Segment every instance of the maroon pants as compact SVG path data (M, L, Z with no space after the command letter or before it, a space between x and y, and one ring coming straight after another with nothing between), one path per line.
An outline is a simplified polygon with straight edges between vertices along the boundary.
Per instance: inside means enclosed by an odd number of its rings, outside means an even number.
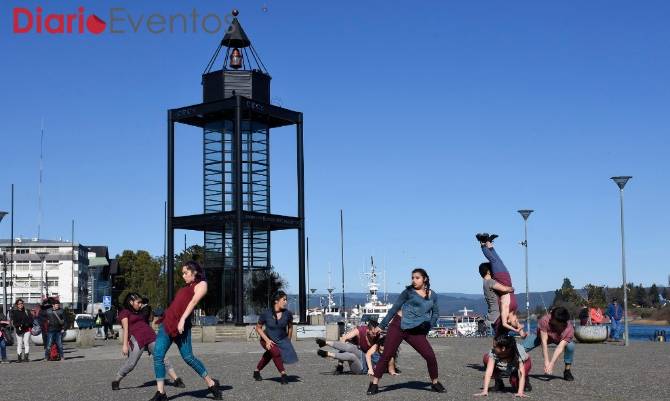
M513 388L518 389L519 377L516 369L511 375L509 379L510 383ZM532 366L530 355L523 365L524 367L524 371L526 378L526 383L527 381L528 375L531 370ZM489 360L489 354L485 353L483 357L483 363L486 368ZM499 376L500 372L497 368L494 368L493 377L496 378Z
M392 319L389 325L384 347L384 351L379 362L375 365L374 372L374 377L380 379L387 370L389 361L396 353L400 344L403 340L415 349L426 361L430 378L433 380L438 378L438 367L436 358L433 350L425 334L412 334L408 331L401 329L400 324L401 318L397 316Z
M281 355L280 349L275 345L272 346L270 350L267 350L265 341L261 338L260 343L261 345L266 351L262 356L260 360L257 365L257 370L260 371L272 360L280 373L284 371L284 367Z

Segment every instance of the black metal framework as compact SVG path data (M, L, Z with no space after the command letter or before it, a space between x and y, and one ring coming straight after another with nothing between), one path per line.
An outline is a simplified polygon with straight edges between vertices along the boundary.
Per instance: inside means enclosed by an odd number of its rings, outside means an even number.
M168 110L167 121L168 146L167 151L167 255L174 255L174 229L196 230L205 232L206 267L210 278L212 273L219 279L218 292L222 305L228 301L227 296L232 296L235 322L243 325L244 305L245 273L258 269L270 268L270 233L277 230L298 229L299 306L300 322L306 322L304 192L303 117L302 113L236 95L224 99ZM204 182L204 213L196 215L174 216L175 170L175 127L177 123L203 128ZM296 125L298 217L270 214L270 164L269 137L271 128ZM167 257L168 301L173 300L174 258Z

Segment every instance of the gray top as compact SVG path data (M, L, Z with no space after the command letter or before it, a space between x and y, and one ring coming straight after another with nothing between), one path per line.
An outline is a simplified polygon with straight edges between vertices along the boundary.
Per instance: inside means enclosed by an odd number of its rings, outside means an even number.
M499 302L499 296L493 288L496 283L495 279L485 279L483 283L483 287L484 297L488 307L488 312L487 319L492 322L494 322L500 317Z
M498 358L492 350L489 353L489 358L491 358L495 361L495 365L501 372L503 376L508 377L512 374L518 369L518 365L514 365L513 363L503 361ZM529 357L522 344L516 343L519 360L524 363Z

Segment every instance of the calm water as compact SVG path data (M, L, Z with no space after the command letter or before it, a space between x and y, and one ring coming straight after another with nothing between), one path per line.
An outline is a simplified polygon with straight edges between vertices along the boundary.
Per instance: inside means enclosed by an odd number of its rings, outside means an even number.
M656 330L665 330L666 334L666 341L670 342L670 326L639 325L633 324L629 324L629 332L631 341L651 341ZM531 330L533 333L536 329L536 322L531 322Z

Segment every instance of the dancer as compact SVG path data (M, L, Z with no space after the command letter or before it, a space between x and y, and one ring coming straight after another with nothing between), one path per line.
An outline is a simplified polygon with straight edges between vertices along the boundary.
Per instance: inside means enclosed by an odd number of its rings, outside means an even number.
M564 373L564 380L573 382L574 378L571 372L571 366L573 362L575 346L573 339L574 333L574 328L570 319L570 315L567 309L563 307L555 307L550 313L541 318L538 322L537 334L529 334L523 342L524 349L528 352L541 344L542 346L544 361L544 374L551 375L556 362L561 353L565 352L564 357L565 368ZM551 358L549 358L548 347L549 343L557 345Z
M436 294L430 288L429 276L424 269L419 268L412 270L412 283L400 295L379 326L384 330L388 325L388 331L385 343L385 350L379 362L374 369L374 376L368 387L367 394L373 395L378 393L378 382L386 371L391 357L395 355L400 343L404 340L414 348L426 361L431 381L431 390L437 392L446 392L445 388L438 380L438 366L434 352L427 339L427 333L435 324L439 316L439 308Z
M283 364L291 364L297 362L298 358L291 342L293 315L290 311L286 310L287 302L287 294L283 291L277 291L273 296L273 305L271 309L267 310L261 314L255 328L260 337L260 344L266 351L262 356L253 373L253 378L257 381L262 381L260 371L272 360L281 375L280 382L283 385L288 384L287 375Z
M493 246L493 241L499 235L483 233L485 234L476 234L476 238L480 243L483 254L488 259L489 263L484 263L480 265L480 270L488 268L494 280L503 285L513 289L511 275L502 261L497 254ZM500 306L500 317L494 324L494 328L496 335L501 334L506 334L510 331L514 331L522 337L526 336L522 326L519 321L516 312L518 308L515 292L499 293Z
M167 401L164 385L165 373L165 356L172 343L176 343L183 360L204 379L209 391L216 400L221 400L222 396L218 381L211 378L202 362L193 355L191 340L191 316L194 308L207 293L207 285L203 269L196 261L188 261L182 267L182 276L186 284L178 291L173 300L160 319L161 325L158 331L154 349L154 368L156 379L157 391L151 401Z
M340 362L348 362L351 373L358 374L363 374L367 373L364 354L365 355L374 343L375 344L381 333L381 330L377 321L369 320L367 325L362 325L350 331L346 334L340 337L340 341L326 341L322 339L316 339L316 342L320 348L329 346L336 349L341 352L336 353L328 352L321 349L317 350L318 355L325 358L328 357L336 359Z
M124 308L119 314L118 318L122 327L122 355L129 357L120 368L114 381L111 382L112 390L119 390L120 381L135 368L144 350L147 350L150 355L153 355L155 347L156 335L154 331L149 325L142 313L143 305L142 297L137 293L132 292L127 295L123 304ZM169 361L165 358L165 365L168 373L174 381L173 385L180 388L186 388L182 379L178 377Z
M374 376L374 368L381 358L381 356L384 352L384 347L386 336L382 336L369 349L366 354L366 360L368 371L368 375ZM396 364L396 355L393 355L389 361L387 372L393 376L395 376L399 374Z
M512 388L516 393L515 397L528 397L523 391L531 391L532 387L530 384L528 375L532 367L532 363L530 357L525 351L522 345L518 344L513 337L503 334L495 338L494 346L490 352L484 354L483 362L486 369L484 379L484 384L481 392L474 395L477 396L487 396L491 377L495 380L494 391L503 391L505 386L501 376L509 377Z
M492 332L494 338L497 334L495 331L496 322L500 319L500 294L514 293L514 288L502 284L493 279L491 274L490 263L483 263L479 265L479 272L483 280L483 291L485 300L487 304L488 312L486 318L486 327Z

